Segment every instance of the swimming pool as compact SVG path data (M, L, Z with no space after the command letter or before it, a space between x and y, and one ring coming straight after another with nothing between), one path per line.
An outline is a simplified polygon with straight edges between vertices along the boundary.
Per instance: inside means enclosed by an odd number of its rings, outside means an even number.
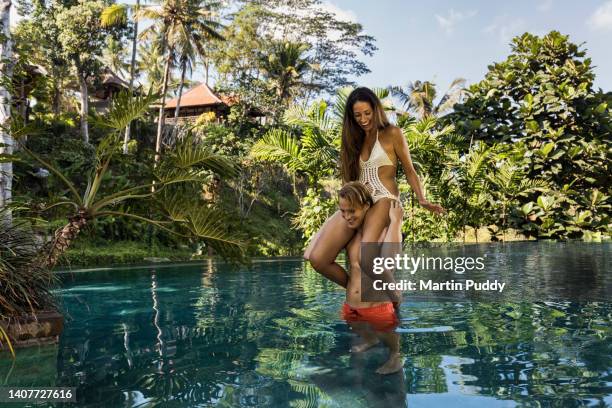
M398 375L378 376L373 370L385 360L386 351L380 346L361 354L348 353L354 335L338 316L345 294L304 264L301 259L273 259L253 262L252 267L233 271L221 262L141 268L122 268L62 274L63 284L59 292L68 319L58 347L42 347L19 350L14 367L5 355L0 362L0 374L6 386L77 386L78 407L207 407L314 407L318 406L359 407L436 407L451 404L464 407L564 406L605 406L612 403L612 350L610 322L611 302L520 302L413 302L407 297L402 305L400 332L404 368ZM505 244L501 253L516 254L524 251L568 254L556 264L593 271L598 279L610 279L610 244L557 243L528 243ZM496 266L514 274L532 275L541 273L541 266L515 265L510 257ZM578 266L572 250L596 258L595 263L583 262ZM481 251L500 254L500 244L481 245Z

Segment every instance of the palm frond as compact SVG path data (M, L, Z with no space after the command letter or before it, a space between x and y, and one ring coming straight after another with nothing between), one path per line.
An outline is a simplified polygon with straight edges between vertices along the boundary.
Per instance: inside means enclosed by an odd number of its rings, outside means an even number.
M312 129L305 132L302 138L302 151L301 156L305 156L308 155L309 159L308 161L315 163L320 166L330 167L329 163L335 163L339 155L338 151L335 147L332 142L325 134Z
M466 80L462 78L457 78L450 84L449 88L437 105L434 110L435 114L440 115L452 109L456 103L459 103L465 92L464 91Z
M204 170L212 171L223 177L232 177L236 175L238 171L236 163L227 157L216 153L201 143L196 141L192 134L188 133L182 140L178 142L173 151L169 154L164 164L166 169L173 167L179 170L193 171Z
M100 127L112 129L118 131L122 131L132 122L144 116L150 110L150 105L158 99L158 95L151 92L144 95L140 95L136 96L130 95L129 91L122 91L112 100L110 108L107 114L103 116L94 114L91 118L92 122Z
M284 122L289 125L295 126L316 128L323 132L333 131L339 124L331 118L328 113L328 107L327 103L321 100L314 103L309 107L294 105L286 110L284 116Z
M128 7L124 4L112 4L103 10L101 17L101 26L105 28L110 27L123 25L127 24L128 17L127 14Z
M341 121L343 120L346 103L349 95L352 90L352 87L344 87L337 92L333 107L333 114Z
M239 238L236 238L229 230L229 221L225 213L212 207L200 206L189 208L185 212L185 226L194 236L203 240L222 256L231 259L242 259L244 254L245 242Z
M300 156L299 157L300 148L299 143L296 138L286 131L281 129L272 129L265 134L262 139L256 142L251 149L249 155L256 160L264 161L277 162L294 169L299 166Z

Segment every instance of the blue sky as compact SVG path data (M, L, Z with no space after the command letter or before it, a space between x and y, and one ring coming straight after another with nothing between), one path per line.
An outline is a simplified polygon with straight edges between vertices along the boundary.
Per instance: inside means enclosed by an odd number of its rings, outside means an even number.
M361 85L373 87L377 86L404 85L413 80L433 80L442 93L456 77L467 78L468 84L481 80L487 71L487 66L493 62L504 60L510 52L509 41L514 36L527 32L542 35L554 29L570 36L570 40L576 43L586 42L587 56L591 57L596 72L595 88L600 87L606 91L612 91L612 0L513 0L505 2L500 1L470 0L457 1L445 0L418 1L410 0L323 0L323 7L334 12L340 17L361 23L367 33L375 37L379 49L374 56L362 58L372 72L355 80ZM12 22L16 20L13 9ZM126 0L128 4L135 0Z
M373 57L364 59L372 72L356 80L363 86L405 85L412 80L433 80L441 91L447 88L454 78L461 77L472 83L481 80L492 62L504 60L510 52L509 41L513 36L528 32L540 35L555 29L570 36L570 41L577 43L586 42L587 56L591 57L596 73L595 88L600 87L606 91L612 91L612 0L587 0L477 1L422 1L380 0L376 2L353 0L330 0L325 2L329 9L336 11L338 15L361 23L367 33L374 36L379 49Z

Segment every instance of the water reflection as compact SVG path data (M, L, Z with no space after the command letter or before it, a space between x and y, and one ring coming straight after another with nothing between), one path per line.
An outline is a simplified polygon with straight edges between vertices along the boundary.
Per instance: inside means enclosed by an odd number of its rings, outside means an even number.
M18 351L18 361L47 369L15 368L5 383L9 385L51 385L76 387L80 407L208 406L245 407L328 406L375 407L456 405L461 406L605 406L611 402L610 302L504 302L492 303L460 302L404 302L398 331L404 365L398 374L381 376L374 372L386 359L387 350L379 345L363 353L348 352L356 336L338 314L345 295L298 260L281 260L253 264L252 270L232 271L217 263L154 269L125 269L66 275L61 295L70 317L56 353L42 359L39 350ZM533 258L518 259L499 255L499 273L533 277L540 271L527 268L555 267L554 275L564 274L563 268L595 268L593 275L601 274L607 260L596 260L579 265L560 259L544 266ZM548 246L528 243L538 248L518 248L536 253L550 251ZM6 377L11 365L0 359L0 378ZM542 272L552 280L553 272ZM574 254L566 247L561 253Z

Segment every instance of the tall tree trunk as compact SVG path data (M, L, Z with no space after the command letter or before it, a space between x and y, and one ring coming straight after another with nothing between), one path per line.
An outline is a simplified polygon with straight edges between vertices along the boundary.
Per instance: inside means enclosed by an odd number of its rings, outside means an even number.
M208 87L209 83L209 62L207 57L204 57L203 62L204 62L205 70L205 83Z
M164 78L162 88L162 98L159 112L158 121L157 135L156 140L155 161L154 165L156 166L159 162L161 158L161 145L163 129L165 122L165 108L166 96L168 85L170 66L172 55L172 51L170 48L168 51L168 56L166 60L164 71Z
M177 102L177 105L175 111L174 120L174 122L175 128L178 123L178 120L183 89L185 79L187 64L187 60L185 57L182 61L181 68L181 78L179 86Z
M44 268L51 269L56 265L59 258L69 247L76 238L80 232L87 223L87 214L83 211L81 211L77 214L69 219L69 223L55 232L53 240L47 243L43 248L39 257L35 262L40 266Z
M131 58L130 73L129 90L130 96L133 91L133 87L135 72L135 64L137 48L138 22L137 20L134 20L134 35L132 41L132 49ZM123 154L128 154L128 144L130 139L131 121L125 129L123 148ZM140 0L136 0L136 8L137 10L140 4Z
M13 71L12 60L12 41L10 37L10 16L11 0L2 0L0 3L0 16L1 32L2 38L0 42L0 72L5 80L10 83ZM0 163L0 207L3 207L10 203L12 196L12 190L13 168L12 162ZM9 90L0 84L0 124L5 125L10 120L11 114L11 96ZM14 142L10 133L5 131L3 126L0 130L0 154L12 154ZM10 222L12 221L10 212L7 212L7 217L4 221Z
M53 89L52 110L54 119L55 119L59 116L60 112L60 90L59 79L54 77L53 82Z
M81 99L81 111L80 113L81 117L80 121L81 127L81 132L85 143L89 143L88 115L89 108L88 101L88 92L86 80L84 75L80 71L78 74L80 87Z

